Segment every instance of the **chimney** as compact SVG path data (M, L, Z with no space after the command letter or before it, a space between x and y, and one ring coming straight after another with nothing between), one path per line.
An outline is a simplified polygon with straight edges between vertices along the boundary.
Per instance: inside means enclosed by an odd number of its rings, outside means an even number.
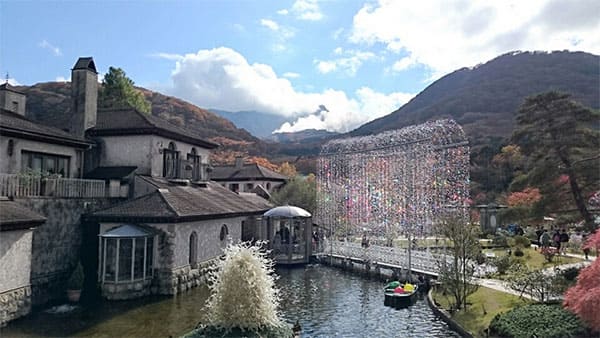
M240 170L242 169L244 165L244 161L243 157L239 156L238 155L235 159L235 169Z
M20 115L25 116L25 110L26 98L25 94L17 90L7 82L4 84L0 85L0 108L7 110Z
M82 137L85 135L85 131L96 126L98 91L98 78L96 68L92 57L80 57L72 69L71 82L72 114L71 121L70 132L75 135Z

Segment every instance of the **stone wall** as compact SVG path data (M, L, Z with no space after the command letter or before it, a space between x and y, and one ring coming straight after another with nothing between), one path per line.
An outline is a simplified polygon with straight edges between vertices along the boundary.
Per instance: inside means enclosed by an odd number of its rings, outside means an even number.
M12 320L28 314L31 310L31 290L30 286L27 286L0 293L0 327L5 326L8 322Z
M46 217L47 221L42 225L36 228L33 232L31 262L31 284L32 302L33 306L45 304L50 301L64 298L66 283L80 256L80 249L82 244L83 230L81 223L81 215L108 207L119 200L104 199L46 198L30 198L16 199L17 202Z

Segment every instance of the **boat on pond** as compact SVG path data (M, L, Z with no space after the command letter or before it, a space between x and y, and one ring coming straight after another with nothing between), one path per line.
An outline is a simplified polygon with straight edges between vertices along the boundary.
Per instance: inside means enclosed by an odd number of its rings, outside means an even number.
M384 293L385 298L384 303L385 305L397 308L407 307L415 303L417 298L417 295L419 291L419 284L401 283L397 281L392 281L385 286Z

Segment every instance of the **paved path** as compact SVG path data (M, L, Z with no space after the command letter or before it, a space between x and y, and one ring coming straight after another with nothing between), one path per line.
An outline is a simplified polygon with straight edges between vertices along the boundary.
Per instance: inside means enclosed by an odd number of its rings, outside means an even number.
M531 299L535 299L535 298L525 293L521 294L521 293L508 287L506 282L502 280L497 279L485 278L476 278L475 280L478 285L490 288L499 291L519 296L520 295L525 298ZM590 256L588 261L565 264L558 265L544 269L544 272L548 274L554 274L557 268L562 270L567 269L573 267L584 267L589 265L597 258ZM582 259L585 259L584 255L568 254L566 256L574 257Z

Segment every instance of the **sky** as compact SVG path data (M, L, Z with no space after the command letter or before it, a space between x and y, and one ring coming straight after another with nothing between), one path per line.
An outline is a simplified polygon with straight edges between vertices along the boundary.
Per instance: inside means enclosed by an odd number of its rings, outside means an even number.
M285 116L288 120L277 131L297 131L310 128L342 132L351 130L371 120L391 113L443 75L463 67L474 67L506 52L568 50L600 54L600 0L506 0L412 1L298 0L100 1L24 1L0 0L0 73L13 84L29 85L51 81L69 81L71 69L79 56L93 56L100 78L111 66L122 68L137 85L186 100L202 108L232 111L256 111Z

